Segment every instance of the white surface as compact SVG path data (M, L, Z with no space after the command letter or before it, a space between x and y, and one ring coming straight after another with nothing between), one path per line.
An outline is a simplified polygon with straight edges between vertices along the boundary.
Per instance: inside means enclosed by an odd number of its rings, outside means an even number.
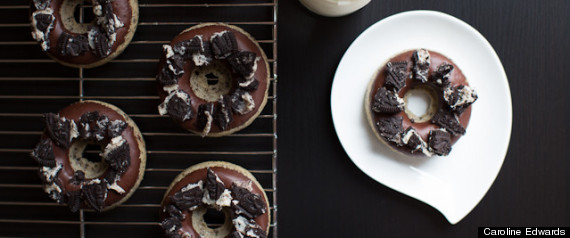
M372 0L300 0L301 3L310 10L318 14L325 16L333 17L342 16L349 14L358 10L368 4Z
M446 14L430 11L412 11L393 15L378 22L367 29L349 47L338 66L332 87L331 102L333 122L341 144L356 166L373 179L395 190L427 203L441 212L451 224L455 224L465 217L480 201L493 183L502 165L508 146L511 132L512 118L511 96L506 75L499 59L492 47L480 33L464 22ZM437 51L445 55L455 62L467 78L471 86L478 92L479 98L473 106L471 118L466 133L453 147L448 157L417 158L406 157L392 151L376 138L367 122L364 110L364 97L368 83L378 69L390 58L398 53L414 48L424 48Z

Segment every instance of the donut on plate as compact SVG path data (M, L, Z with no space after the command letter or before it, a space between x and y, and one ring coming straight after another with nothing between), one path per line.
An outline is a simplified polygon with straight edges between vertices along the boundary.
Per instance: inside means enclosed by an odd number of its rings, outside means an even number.
M40 165L39 175L44 184L44 190L53 199L60 203L67 203L70 210L74 212L82 208L89 210L102 211L111 209L127 200L138 187L143 177L146 161L146 149L141 133L135 123L122 111L113 105L98 101L83 101L69 105L57 113L49 113L45 114L46 129L40 141L32 153L32 158ZM100 148L98 161L88 160L86 148L89 144Z
M161 225L168 237L247 238L266 238L270 225L269 202L263 189L252 174L242 167L226 162L214 161L216 162L206 162L195 165L185 170L175 178L166 193L162 202L160 216L162 220ZM203 218L208 209L215 209L224 213L226 221L219 227L211 229Z
M162 101L158 108L161 115L168 115L185 129L200 135L216 137L230 134L249 126L261 112L266 104L270 79L268 61L264 52L253 38L242 29L235 26L218 23L205 23L187 29L174 38L170 44L163 46L165 56L160 63L157 78L159 85L159 95Z
M471 115L471 104L475 102L478 97L475 91L470 87L466 78L456 64L442 54L424 49L406 51L399 54L390 59L386 65L381 68L369 84L365 98L365 110L369 124L376 135L380 140L396 151L408 155L432 156L433 154L447 156L451 150L451 146L464 134ZM418 93L423 93L429 97L429 105L426 113L422 115L415 115L408 107L408 98Z
M93 8L94 21L85 23L78 23L74 18L75 10L85 0L33 0L31 6L31 15L32 37L40 44L43 51L56 61L66 66L90 68L99 66L111 60L120 54L130 42L135 32L138 21L138 0L91 0Z

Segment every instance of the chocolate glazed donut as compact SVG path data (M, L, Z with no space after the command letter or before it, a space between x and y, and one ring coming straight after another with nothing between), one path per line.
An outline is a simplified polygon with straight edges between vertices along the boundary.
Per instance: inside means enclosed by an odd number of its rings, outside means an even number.
M165 57L160 61L157 79L159 86L159 95L162 101L158 108L161 115L168 115L185 129L203 136L217 137L231 134L244 128L251 124L264 108L267 100L270 79L269 74L269 67L265 53L251 36L242 29L235 26L218 23L208 23L195 26L185 30L173 39L170 44L163 46Z
M95 17L92 23L78 23L74 17L75 8L85 0L32 0L30 14L33 38L40 43L42 49L53 59L65 66L90 68L102 65L116 57L125 49L132 39L138 23L138 0L91 0Z
M469 85L468 81L456 64L446 57L439 53L422 49L403 52L390 59L386 65L381 68L369 84L365 98L365 110L369 124L376 135L380 140L396 151L408 155L417 156L448 155L451 150L451 146L464 134L471 115L471 104L477 100L477 94ZM431 99L427 112L423 115L416 115L408 109L408 97L419 92L423 92Z
M145 144L141 133L135 123L123 112L113 105L98 101L83 101L71 105L61 110L58 114L50 113L45 114L46 124L46 130L42 136L40 142L32 152L32 158L40 164L39 175L44 184L44 190L53 199L60 203L67 203L71 211L75 212L81 208L89 210L103 211L111 209L126 201L138 187L142 180L146 163L146 153ZM85 157L86 149L89 144L101 147L100 161L93 161Z
M246 238L246 237L265 238L269 230L270 216L268 199L261 186L250 172L239 166L226 162L217 161L201 163L188 168L175 178L163 198L160 215L162 221L161 225L168 237ZM225 222L218 228L208 228L203 216L209 208L223 212L225 216Z

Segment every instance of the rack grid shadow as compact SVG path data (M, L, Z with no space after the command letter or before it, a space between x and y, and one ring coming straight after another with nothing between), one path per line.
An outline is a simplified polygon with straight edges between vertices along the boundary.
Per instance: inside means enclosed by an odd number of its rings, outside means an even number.
M119 57L100 67L89 69L71 68L60 65L46 55L32 38L29 17L30 0L13 0L0 3L0 67L1 73L0 78L0 237L101 237L105 236L158 237L163 234L159 224L159 204L173 178L187 167L204 161L219 160L235 163L249 170L260 182L269 198L272 219L269 237L277 237L277 46L277 0L139 0L140 13L137 31L132 42ZM219 138L203 138L185 131L165 116L158 115L157 108L160 102L157 92L155 78L158 60L162 53L161 45L169 42L176 34L189 27L204 22L220 22L236 25L247 31L256 39L269 58L271 77L268 102L260 115L249 127L235 134ZM38 141L44 128L43 113L54 112L74 102L88 99L104 101L116 105L132 117L143 133L148 151L147 169L140 187L128 201L113 210L104 213L82 212L72 213L66 206L57 204L44 193L37 173L38 165L30 158L30 152ZM86 3L80 10L92 9Z

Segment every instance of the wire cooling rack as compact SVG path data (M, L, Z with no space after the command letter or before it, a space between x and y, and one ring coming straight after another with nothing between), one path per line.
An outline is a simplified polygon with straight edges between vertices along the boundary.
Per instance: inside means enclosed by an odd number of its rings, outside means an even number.
M269 237L277 237L277 134L276 130L277 64L277 0L139 0L140 7L139 26L132 42L120 56L107 64L93 69L81 69L65 67L55 62L44 54L37 43L31 39L29 17L29 0L12 0L0 2L0 237L7 237L136 237L160 237L162 233L158 219L159 204L173 178L185 168L203 161L218 160L228 161L243 166L255 175L265 190L271 203L272 221ZM158 59L162 53L161 45L167 43L182 30L203 22L222 22L242 27L256 38L268 56L272 75L269 100L261 115L247 128L233 135L220 138L204 138L185 132L168 118L157 114L157 106L160 102L156 91L155 78ZM43 192L37 173L37 165L28 155L38 141L44 127L42 113L55 112L69 104L84 99L101 100L118 106L131 116L143 133L148 151L147 168L141 186L128 201L110 212L99 213L85 212L71 213L68 208L53 201ZM91 9L87 6L78 7L78 21L84 20L84 12Z

